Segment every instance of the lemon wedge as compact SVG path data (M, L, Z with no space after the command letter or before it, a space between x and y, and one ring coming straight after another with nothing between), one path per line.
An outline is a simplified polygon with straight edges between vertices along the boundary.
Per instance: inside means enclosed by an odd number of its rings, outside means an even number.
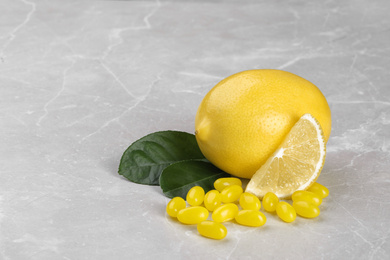
M267 192L272 192L282 199L287 199L291 197L292 193L298 190L306 190L316 181L321 171L325 161L326 152L325 137L320 124L311 114L304 114L292 128L276 151L267 160L253 176L246 187L246 191L255 195L261 199Z

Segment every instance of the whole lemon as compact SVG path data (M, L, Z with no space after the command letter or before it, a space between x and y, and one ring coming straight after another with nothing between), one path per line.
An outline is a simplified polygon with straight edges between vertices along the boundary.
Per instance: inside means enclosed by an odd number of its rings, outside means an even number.
M206 158L215 165L226 172L241 178L250 178L277 148L292 127L303 114L310 113L319 121L327 141L331 131L331 112L325 97L314 84L294 74L285 71L277 70L260 69L240 72L224 79L211 89L201 102L196 115L195 124L195 134L199 147Z

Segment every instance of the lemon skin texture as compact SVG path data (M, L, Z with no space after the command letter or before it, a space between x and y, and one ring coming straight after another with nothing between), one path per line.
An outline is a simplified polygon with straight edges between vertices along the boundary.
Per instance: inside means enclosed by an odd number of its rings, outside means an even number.
M289 131L302 115L310 113L318 120L323 130L326 142L329 138L331 130L331 112L328 104L323 94L314 84L294 74L285 71L261 69L244 71L230 76L221 81L206 94L198 109L195 120L195 134L199 147L206 158L215 165L226 172L241 178L250 178L272 154L281 143Z

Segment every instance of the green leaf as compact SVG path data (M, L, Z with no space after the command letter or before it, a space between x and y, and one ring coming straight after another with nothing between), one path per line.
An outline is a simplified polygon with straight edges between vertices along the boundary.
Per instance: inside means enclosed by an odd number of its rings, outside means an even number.
M187 160L189 161L184 161L173 164L164 169L160 177L160 185L166 197L172 198L178 196L186 200L186 195L189 190L194 186L200 186L207 192L215 187L213 185L218 178L226 177L230 177L230 175L224 172L209 162L198 160Z
M134 142L124 153L121 159L118 173L133 182L141 184L154 185L159 185L159 178L163 170L170 164L180 161L192 159L202 159L206 161L197 144L195 136L189 133L174 131L163 131L150 134Z

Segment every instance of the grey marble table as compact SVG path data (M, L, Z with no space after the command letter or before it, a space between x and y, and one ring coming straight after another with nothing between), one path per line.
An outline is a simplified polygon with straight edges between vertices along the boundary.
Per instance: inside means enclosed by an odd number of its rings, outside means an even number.
M21 259L390 259L390 72L390 2L386 0L312 1L295 0L269 1L94 1L0 0L0 259L8 260ZM319 181L330 189L330 195L321 206L322 214L315 220L300 219L289 225L269 214L265 227L248 228L227 222L228 236L221 242L200 237L194 226L179 225L164 213L168 200L157 186L136 185L118 175L117 170L121 154L132 142L149 133L162 130L194 131L194 116L202 97L221 79L241 70L267 68L287 70L314 82L326 96L332 111L332 134L327 146L327 159Z

